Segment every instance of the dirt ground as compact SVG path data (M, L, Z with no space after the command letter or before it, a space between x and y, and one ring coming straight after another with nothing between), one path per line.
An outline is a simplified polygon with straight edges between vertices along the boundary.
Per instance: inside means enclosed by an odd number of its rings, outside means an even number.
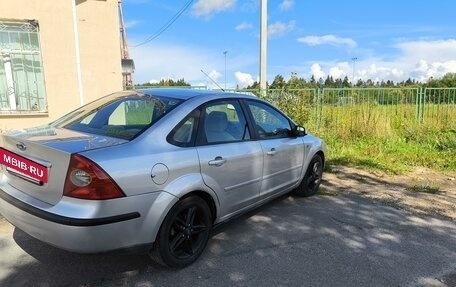
M337 195L350 193L359 194L372 199L379 200L390 206L406 210L416 215L429 215L449 219L456 221L456 173L442 173L424 168L417 168L411 172L405 175L391 175L381 172L370 172L356 168L341 166L330 166L330 172L324 173L321 187L320 194L337 196Z
M417 168L411 172L405 175L392 175L381 172L371 172L357 168L342 166L330 166L330 172L325 172L323 176L323 181L319 193L320 195L333 196L352 193L361 195L365 197L381 201L386 204L394 207L406 210L416 215L429 215L452 220L456 222L456 173L445 172L443 173L424 168ZM0 215L0 233L4 232L8 229L13 228L9 225L1 224L7 221Z

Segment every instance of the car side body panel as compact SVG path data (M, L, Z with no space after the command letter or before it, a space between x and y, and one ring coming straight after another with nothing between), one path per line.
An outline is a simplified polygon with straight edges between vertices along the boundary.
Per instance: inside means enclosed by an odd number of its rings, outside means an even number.
M202 177L205 184L215 191L221 203L219 216L222 217L239 210L251 204L259 198L263 168L263 157L261 147L259 143L255 141L247 141L243 142L224 144L225 148L221 150L219 145L211 145L197 147Z
M261 195L266 195L276 193L288 188L300 181L303 167L302 165L304 160L305 150L302 138L290 138L283 138L263 140L260 141L263 149L264 159L264 169L261 190Z

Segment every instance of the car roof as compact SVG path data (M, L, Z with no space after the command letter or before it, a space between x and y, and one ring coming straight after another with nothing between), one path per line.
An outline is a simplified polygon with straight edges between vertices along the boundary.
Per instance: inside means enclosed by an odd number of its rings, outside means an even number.
M256 97L246 94L230 92L225 92L221 90L205 90L201 89L181 88L148 88L146 89L137 89L133 91L135 91L144 94L155 96L169 97L178 99L187 100L191 98L205 96L217 96L222 98L225 97L252 98Z

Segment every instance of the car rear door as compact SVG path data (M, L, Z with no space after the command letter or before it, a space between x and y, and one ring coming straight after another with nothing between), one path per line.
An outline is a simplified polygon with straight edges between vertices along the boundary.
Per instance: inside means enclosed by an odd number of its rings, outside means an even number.
M205 184L215 191L219 197L222 217L227 216L248 206L258 199L263 169L263 153L260 142L251 140L251 132L242 108L238 100L218 100L202 106L197 143L197 148L202 176Z
M305 149L302 137L296 137L291 135L291 124L287 117L286 117L276 109L268 104L260 101L248 100L247 104L252 116L255 126L256 133L263 151L263 176L261 188L261 196L264 197L283 191L296 183L301 179L302 169L305 153Z

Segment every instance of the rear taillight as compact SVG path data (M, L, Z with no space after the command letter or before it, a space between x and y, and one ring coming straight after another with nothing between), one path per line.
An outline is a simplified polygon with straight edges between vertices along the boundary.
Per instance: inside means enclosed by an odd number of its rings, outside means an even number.
M124 197L125 195L119 187L109 175L100 167L95 163L84 156L75 154L71 156L70 162L65 181L64 192L62 193L66 196L84 199L97 200L110 199Z

